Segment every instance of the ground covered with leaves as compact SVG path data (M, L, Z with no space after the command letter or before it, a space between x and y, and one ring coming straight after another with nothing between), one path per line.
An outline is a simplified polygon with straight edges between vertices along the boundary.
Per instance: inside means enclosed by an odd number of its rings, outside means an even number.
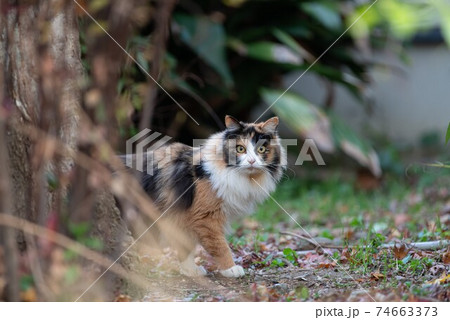
M209 272L207 277L198 280L179 275L176 254L167 248L160 257L141 256L147 275L155 285L142 297L126 297L125 299L152 301L377 301L450 301L450 253L449 248L450 230L450 177L446 170L426 170L400 178L391 176L368 186L362 178L350 179L336 173L321 181L305 178L286 179L272 197L263 204L255 215L236 222L229 238L236 262L246 269L246 276L239 279L229 279L220 277L210 256L200 248L197 262L205 266Z
M191 278L180 275L177 254L168 247L158 254L143 249L138 255L132 270L140 271L149 282L138 289L125 286L118 292L111 284L111 275L107 274L97 283L97 277L105 271L105 266L87 264L72 250L62 248L41 239L39 244L48 260L47 264L40 263L34 245L20 260L21 297L22 301L73 301L83 293L82 301L109 301L115 296L118 301L450 301L450 245L450 176L447 169L422 167L415 171L409 170L406 175L386 174L382 180L371 180L367 176L334 171L327 173L312 172L304 176L287 178L281 182L276 192L252 215L233 222L228 240L237 263L246 269L246 277L231 280L220 276L213 260L202 248L198 249L197 263L207 267L208 276L200 278ZM95 250L101 250L101 243L88 236L86 226L80 225L78 229L72 230L76 240ZM5 272L2 264L4 253L0 249L0 291L6 287Z

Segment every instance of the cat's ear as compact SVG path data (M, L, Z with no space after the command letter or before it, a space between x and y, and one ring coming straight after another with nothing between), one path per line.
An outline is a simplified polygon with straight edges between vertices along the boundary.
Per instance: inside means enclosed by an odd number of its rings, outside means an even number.
M225 124L227 129L233 130L237 130L242 128L242 126L239 121L235 118L231 116L227 115L226 114L225 120Z
M268 132L274 132L276 131L279 124L279 118L277 117L272 117L263 123L262 127L263 131Z

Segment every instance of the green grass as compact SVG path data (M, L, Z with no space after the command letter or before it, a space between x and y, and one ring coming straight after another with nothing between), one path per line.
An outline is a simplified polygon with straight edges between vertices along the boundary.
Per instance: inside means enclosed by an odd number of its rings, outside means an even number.
M276 201L304 227L311 224L320 226L331 225L335 228L350 226L354 227L359 224L363 226L367 219L373 224L390 223L392 214L388 214L393 210L397 213L406 213L415 218L431 217L442 209L442 202L427 200L424 191L428 188L444 188L450 186L450 172L444 169L434 170L429 169L408 176L386 176L379 189L372 191L358 190L355 186L355 181L344 177L339 173L334 173L325 180L321 181L313 178L313 176L302 179L287 179L281 182L272 196ZM252 217L261 223L266 231L273 231L277 223L285 222L292 226L297 225L292 220L272 199L267 199L258 209ZM422 230L417 230L415 219L411 219L410 226L418 235ZM415 196L421 197L420 202L411 200ZM325 232L322 236L329 237Z
M282 181L272 196L283 208L271 199L267 199L254 214L245 219L256 220L257 228L252 220L249 228L239 220L233 226L235 231L228 237L234 248L244 248L260 255L252 258L250 267L257 269L282 269L290 265L317 269L321 256L309 258L303 256L298 259L295 252L296 240L281 241L280 230L288 230L294 232L301 232L300 227L283 211L286 210L311 236L339 240L345 247L347 243L353 246L333 252L332 258L360 278L363 285L375 285L379 288L394 289L403 288L406 300L409 294L425 295L427 288L427 281L438 278L440 274L431 275L429 271L431 267L441 263L441 253L412 250L400 259L392 249L382 249L381 245L398 239L407 242L417 242L437 240L450 238L448 227L440 221L441 214L449 202L450 170L440 168L418 167L409 169L407 175L385 174L379 188L372 191L359 190L356 186L355 179L349 178L349 174L336 171L321 181L315 171L301 179L293 178ZM270 243L277 246L278 254L262 252L260 245ZM343 289L354 286L353 282L337 281L334 287ZM348 231L351 235L349 239L344 238ZM333 273L336 269L325 269ZM400 216L403 221L395 221Z

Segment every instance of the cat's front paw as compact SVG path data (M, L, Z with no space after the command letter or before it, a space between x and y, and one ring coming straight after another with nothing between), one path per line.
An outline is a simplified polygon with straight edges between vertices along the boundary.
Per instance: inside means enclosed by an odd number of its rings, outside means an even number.
M245 275L245 271L244 271L243 267L237 265L225 270L221 270L219 271L222 276L231 278L234 277L234 278L241 277Z

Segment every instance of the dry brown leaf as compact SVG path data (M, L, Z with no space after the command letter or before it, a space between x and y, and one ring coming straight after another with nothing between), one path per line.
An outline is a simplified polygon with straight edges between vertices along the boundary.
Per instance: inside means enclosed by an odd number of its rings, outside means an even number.
M372 273L371 274L371 278L377 281L381 279L385 278L384 274L382 274L378 272L374 272Z
M392 251L394 255L397 260L401 260L406 257L410 250L406 245L402 243L403 244L395 244L393 248L392 247Z
M260 243L259 245L260 249L262 252L269 251L268 247L263 243Z
M336 264L335 262L330 263L324 262L322 262L318 264L318 268L325 269L333 268L337 265Z
M374 176L370 170L366 169L360 169L357 174L357 178L355 184L357 189L360 190L367 191L371 191L375 190L379 188L381 184L381 179L378 177Z
M348 229L344 231L344 238L345 240L349 240L353 239L355 232L354 234L354 230L350 229Z
M442 258L443 263L446 264L450 264L450 251L445 251L447 252L443 253Z

